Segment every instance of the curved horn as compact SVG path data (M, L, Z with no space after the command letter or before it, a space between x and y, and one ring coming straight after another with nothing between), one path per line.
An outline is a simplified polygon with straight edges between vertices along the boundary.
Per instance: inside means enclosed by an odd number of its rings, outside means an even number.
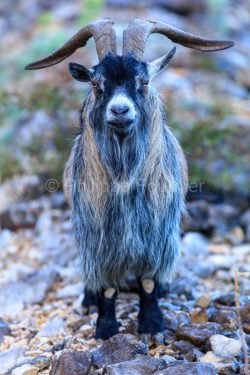
M40 69L57 64L65 59L71 55L79 48L85 46L89 38L93 36L96 44L96 48L99 60L100 61L105 57L106 53L111 52L112 54L116 54L116 36L113 26L114 22L110 19L107 18L90 24L84 27L67 42L63 46L47 57L27 65L25 68L27 70Z
M231 41L216 40L212 40L196 36L183 31L167 24L161 22L151 21L145 21L136 19L129 22L128 28L123 32L123 55L127 54L131 50L138 59L142 59L148 37L153 33L159 33L164 35L174 42L175 42L189 48L196 49L203 51L213 51L220 50L232 47L235 43Z

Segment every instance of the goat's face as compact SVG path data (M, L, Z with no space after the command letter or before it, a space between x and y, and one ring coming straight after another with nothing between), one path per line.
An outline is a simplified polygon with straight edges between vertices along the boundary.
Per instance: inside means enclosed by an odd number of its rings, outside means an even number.
M138 60L130 53L125 56L114 56L109 54L97 65L90 69L78 64L70 63L69 68L70 72L75 79L85 82L89 82L92 86L94 97L94 105L92 113L93 117L93 124L97 126L102 126L106 125L110 131L124 135L131 133L135 128L141 124L145 113L148 91L148 86L150 79L160 71L165 68L169 61L174 55L173 49L170 54L161 58L150 64ZM102 124L99 123L102 118Z

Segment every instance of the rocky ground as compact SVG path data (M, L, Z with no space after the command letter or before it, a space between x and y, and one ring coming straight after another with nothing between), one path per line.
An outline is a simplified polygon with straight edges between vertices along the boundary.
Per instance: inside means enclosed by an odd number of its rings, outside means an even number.
M78 274L68 210L61 191L45 195L40 192L40 180L35 176L15 179L2 185L0 191L1 202L8 200L8 207L1 207L0 221L3 228L0 237L0 374L26 375L37 374L69 375L98 374L126 375L209 374L226 374L243 373L250 341L250 282L250 220L249 201L242 196L234 205L227 203L227 199L219 203L209 203L203 200L190 201L188 205L189 215L184 219L183 256L160 304L163 312L166 325L163 341L137 336L138 297L136 293L120 293L117 304L117 316L121 324L120 333L105 343L93 339L97 315L95 311L86 316L82 312L83 285ZM239 285L235 295L235 279Z

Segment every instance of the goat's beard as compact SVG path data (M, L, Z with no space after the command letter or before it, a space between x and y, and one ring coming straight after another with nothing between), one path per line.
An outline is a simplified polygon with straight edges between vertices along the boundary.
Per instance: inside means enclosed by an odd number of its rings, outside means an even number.
M121 183L133 185L138 178L143 166L145 160L149 142L150 130L150 124L145 117L136 119L132 129L125 135L117 133L111 129L109 124L104 120L101 127L93 125L93 130L97 145L101 161L110 179L114 183Z

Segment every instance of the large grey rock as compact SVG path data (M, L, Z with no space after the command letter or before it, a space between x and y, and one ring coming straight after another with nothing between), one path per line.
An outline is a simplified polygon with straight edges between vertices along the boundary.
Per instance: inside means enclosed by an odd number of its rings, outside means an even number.
M192 343L197 346L201 346L206 343L209 338L214 335L220 332L221 329L219 325L215 323L208 323L204 324L193 324L185 325L179 328L176 333L177 338L184 340L186 340Z
M10 207L0 214L0 224L1 228L5 228L9 229L14 230L21 228L27 228L34 227L43 207L39 201L33 201L29 202L21 202L16 204L12 204Z
M238 208L227 203L213 204L209 204L203 200L197 200L199 201L189 202L187 206L188 214L184 219L184 223L183 221L185 231L195 231L210 232L211 230L215 230L223 232L229 228L233 227L239 218L239 210Z
M196 363L183 363L185 364L175 365L170 367L164 370L161 370L154 373L154 375L206 375L217 375L217 372L214 366L210 364Z
M16 366L19 357L20 357L24 354L25 350L21 348L13 348L15 349L10 349L6 351L0 353L0 375L4 375L12 368Z
M34 273L29 276L19 280L7 283L8 282L0 284L1 293L0 294L0 310L2 315L13 316L17 316L25 304L31 304L38 303L42 302L45 297L48 290L54 282L57 276L57 272L55 271L53 267L48 267L40 270Z
M93 362L98 368L105 366L121 362L130 360L135 358L137 354L146 355L148 351L148 347L143 343L137 340L133 335L127 334L117 334L112 337L108 340L103 343L101 347L97 349L92 352Z
M204 200L197 200L199 201L190 202L187 204L187 208L188 214L183 217L183 228L185 232L190 231L195 232L200 231L207 232L211 229L211 225L208 219L209 219L209 204Z
M165 361L154 357L141 355L137 355L135 359L115 364L106 366L105 369L108 375L150 375L154 373L158 370L161 370L167 367L167 365Z
M241 349L241 342L232 338L228 338L220 334L216 334L218 335L210 336L209 341L211 345L212 350L215 354L223 356L232 356L236 357L240 355Z
M41 182L38 176L31 175L29 176L17 177L12 179L5 182L0 185L0 214L12 205L19 202L32 200L40 196L42 192Z
M84 375L88 374L91 365L91 361L90 354L84 351L68 350L64 350L59 356L58 358L55 357L52 362L52 366L51 370L50 375Z

